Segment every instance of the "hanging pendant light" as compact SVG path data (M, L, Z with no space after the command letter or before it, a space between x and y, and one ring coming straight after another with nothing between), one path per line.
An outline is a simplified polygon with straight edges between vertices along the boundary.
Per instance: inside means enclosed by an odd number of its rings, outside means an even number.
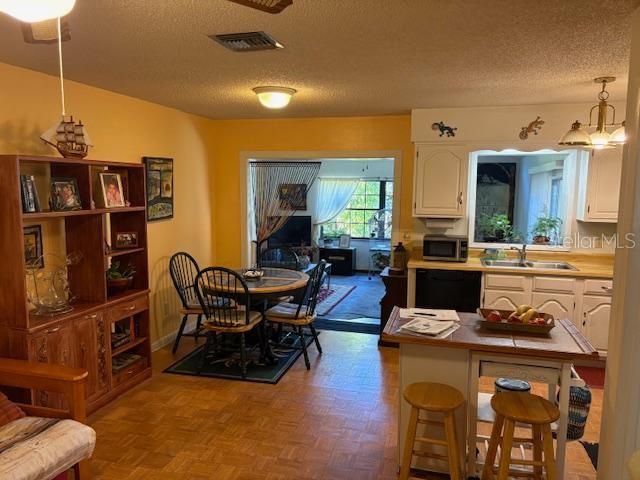
M560 139L559 145L568 146L580 146L598 149L609 148L626 142L626 136L624 126L624 120L621 124L615 122L615 107L607 102L609 94L606 88L607 83L615 82L615 77L597 77L593 82L602 84L602 88L598 95L599 102L591 108L589 116L589 123L588 127L595 127L595 131L589 135L583 128L579 121L573 123L570 130ZM607 131L607 127L617 126L622 125L611 134ZM597 118L596 123L592 123L592 116L595 109L597 109ZM607 122L607 115L610 109L612 113L612 118L611 122Z
M65 97L62 52L62 40L61 19L57 18L57 25L58 48L61 96L61 120L43 133L40 137L45 143L56 148L61 155L66 158L84 158L88 153L89 147L92 146L91 140L81 120L77 124L71 115L67 115L65 105Z
M23 22L33 23L62 17L68 14L74 7L76 0L0 0L0 11L9 15Z
M623 121L620 127L612 132L609 143L618 145L626 143L627 137L626 138L625 122Z

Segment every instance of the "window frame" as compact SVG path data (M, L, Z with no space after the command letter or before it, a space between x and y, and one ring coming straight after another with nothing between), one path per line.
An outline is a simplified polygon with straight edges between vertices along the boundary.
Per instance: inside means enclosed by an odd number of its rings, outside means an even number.
M394 181L393 179L361 179L360 183L379 183L378 202L378 208L351 208L347 207L342 211L352 211L375 212L386 209L387 189L387 184L390 183L393 185ZM392 230L388 237L360 237L351 235L351 239L358 240L368 240L372 239L381 240L391 240ZM367 230L368 228L368 222L358 222L354 223L350 221L348 225L364 225ZM325 225L321 225L321 237L324 238L324 231ZM332 221L327 224L337 224L336 218ZM365 189L365 205L367 196L375 196L372 194L367 195ZM393 204L390 210L393 219ZM393 191L391 195L392 203L393 201ZM352 202L350 198L349 203Z
M581 151L577 149L566 149L561 150L545 149L531 151L512 149L506 149L501 151L489 150L477 150L469 153L469 162L467 192L468 235L470 248L491 249L509 249L513 247L521 248L522 243L475 242L476 191L478 156L498 156L553 155L562 154L566 155L565 162L566 184L568 188L567 198L571 199L567 203L562 217L565 228L562 237L573 239L574 235L573 219L575 218L575 203L574 198L577 194L576 181ZM566 252L572 248L563 244L557 245L542 245L527 243L527 249L533 251L557 251Z

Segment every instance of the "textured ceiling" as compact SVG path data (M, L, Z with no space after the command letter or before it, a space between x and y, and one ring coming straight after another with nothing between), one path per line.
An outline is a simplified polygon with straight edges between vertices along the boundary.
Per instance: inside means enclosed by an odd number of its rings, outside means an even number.
M297 0L280 15L270 15L222 0L79 0L69 19L73 40L64 44L65 74L71 79L213 118L379 115L409 112L410 108L578 102L595 100L597 89L591 79L604 74L620 77L610 88L613 100L625 97L629 49L631 0L447 0ZM53 74L57 72L55 46L24 44L18 21L0 14L0 61ZM209 34L264 30L286 46L281 50L244 53L230 52L208 38ZM288 108L277 113L260 107L250 88L261 85L291 86L299 91Z

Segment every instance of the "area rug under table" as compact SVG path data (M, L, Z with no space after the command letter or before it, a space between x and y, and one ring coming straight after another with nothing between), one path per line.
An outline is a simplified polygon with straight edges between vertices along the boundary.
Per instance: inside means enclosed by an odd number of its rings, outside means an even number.
M226 354L207 360L200 373L197 372L202 360L203 346L200 346L193 351L164 370L165 373L228 379L263 383L276 384L303 353L298 347L301 341L297 335L288 335L286 343L291 348L274 346L272 348L277 357L277 362L271 365L260 363L256 349L248 356L251 360L247 367L247 377L243 379L238 360L239 352ZM315 345L311 346L313 342L313 336L304 334L308 348L315 348Z

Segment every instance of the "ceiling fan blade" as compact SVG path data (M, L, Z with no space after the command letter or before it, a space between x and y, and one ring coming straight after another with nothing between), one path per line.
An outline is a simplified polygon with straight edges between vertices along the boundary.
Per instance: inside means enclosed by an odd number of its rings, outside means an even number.
M277 14L281 12L293 3L293 0L228 0L228 1L259 10L265 12L273 14Z

